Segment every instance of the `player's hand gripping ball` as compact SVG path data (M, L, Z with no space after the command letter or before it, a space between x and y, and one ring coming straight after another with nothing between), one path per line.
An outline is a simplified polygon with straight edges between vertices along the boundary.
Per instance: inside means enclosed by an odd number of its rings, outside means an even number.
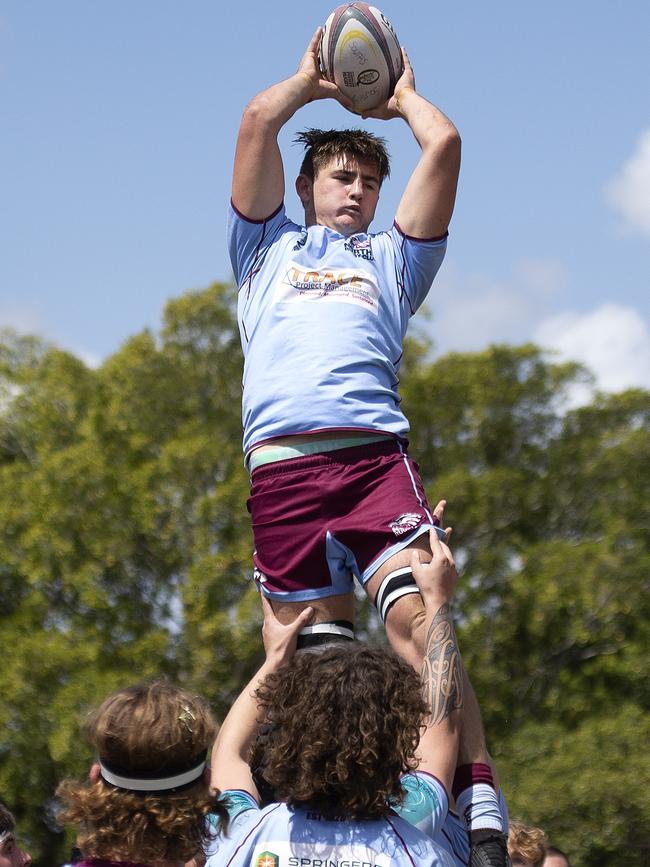
M373 109L385 102L393 93L396 83L404 70L400 44L392 26L381 10L362 2L355 2L337 7L328 17L323 31L320 48L320 61L322 70L326 78L334 83L353 102L353 111L360 114Z

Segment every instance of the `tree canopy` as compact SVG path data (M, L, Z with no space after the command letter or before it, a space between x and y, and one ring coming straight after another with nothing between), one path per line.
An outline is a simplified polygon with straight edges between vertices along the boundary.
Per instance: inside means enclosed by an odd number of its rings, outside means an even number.
M69 845L54 820L53 792L61 778L86 774L91 755L79 738L79 721L113 689L162 672L209 697L218 716L223 714L260 659L260 605L250 580L252 541L246 504L248 481L241 452L241 358L231 288L218 284L169 302L159 335L145 331L129 340L97 369L40 340L7 332L0 335L0 719L0 796L15 812L20 829L30 837L36 864L62 863ZM455 549L462 571L457 610L461 646L483 710L490 746L496 757L512 814L544 827L553 841L586 867L646 864L649 856L648 651L650 644L650 530L647 507L650 472L650 394L637 390L595 397L590 405L566 411L566 396L589 375L576 364L556 364L535 346L493 346L481 353L448 355L431 362L426 344L410 341L405 356L402 395L412 429L410 451L420 465L430 501L446 496ZM379 633L374 613L362 602L359 619L373 635Z

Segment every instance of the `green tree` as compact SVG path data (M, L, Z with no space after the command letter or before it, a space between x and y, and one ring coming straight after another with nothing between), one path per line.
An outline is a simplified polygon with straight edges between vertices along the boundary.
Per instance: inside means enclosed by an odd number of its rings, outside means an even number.
M160 337L145 332L131 339L96 371L69 355L35 340L6 334L0 353L0 554L3 612L0 640L0 689L5 699L0 709L0 793L15 811L37 852L47 852L47 864L64 859L63 839L51 820L50 802L58 779L85 771L91 754L79 743L78 728L82 715L118 686L163 672L201 686L222 711L259 652L248 581L251 542L245 506L247 483L241 454L240 405L241 360L230 288L217 285L169 303ZM230 622L242 623L238 634Z
M67 353L33 338L6 333L0 339L0 612L0 793L31 837L38 864L62 863L67 844L53 821L52 793L63 776L85 774L91 756L79 739L79 720L113 689L162 671L205 694L222 715L260 658L260 605L250 581L252 538L246 506L248 481L241 453L241 357L231 288L219 284L168 303L159 335L146 331L130 339L95 371ZM645 864L650 808L642 793L650 781L647 757L649 574L648 480L650 476L650 394L640 391L596 397L588 407L564 412L567 392L590 375L576 364L554 364L535 346L497 346L475 354L450 354L431 363L426 344L411 342L405 355L403 397L412 428L411 452L421 465L430 500L447 497L456 553L463 572L458 604L459 628L464 655L477 689L513 814L540 824L585 867ZM359 616L364 633L379 634L375 614L364 601ZM631 761L636 774L633 786L626 785Z
M573 864L595 867L623 867L647 864L649 855L647 782L650 778L650 757L646 745L650 736L650 717L636 704L628 702L599 705L595 701L592 712L573 728L554 721L538 723L531 719L524 723L514 736L499 746L497 762L519 816L548 830L554 845L559 846L569 854Z
M632 390L619 395L597 395L591 405L567 413L561 412L568 388L587 377L577 365L552 365L536 347L500 347L471 355L449 355L432 364L419 363L404 387L405 401L413 426L414 453L422 460L431 500L450 497L449 519L455 528L457 556L463 568L459 607L461 646L482 706L489 738L500 763L512 813L542 826L583 865L646 864L650 809L646 794L650 778L646 757L647 719L650 697L647 679L650 611L650 530L647 517L650 470L650 394ZM626 770L632 760L635 772L634 790L623 809Z

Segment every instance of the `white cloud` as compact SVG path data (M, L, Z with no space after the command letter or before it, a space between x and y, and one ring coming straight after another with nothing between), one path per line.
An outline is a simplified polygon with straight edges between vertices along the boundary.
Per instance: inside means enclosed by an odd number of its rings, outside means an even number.
M88 367L92 369L97 369L103 364L103 358L97 354L86 350L82 348L74 349L76 348L70 348L67 350L78 358Z
M51 342L74 355L82 361L89 367L95 369L101 366L103 360L101 356L78 345L66 345L65 341L58 340L56 336L52 334L48 324L37 311L29 307L9 306L0 306L0 331L4 328L12 329L20 334L33 335L41 338L47 342Z
M40 335L44 333L45 329L45 323L37 311L34 308L17 306L4 305L0 307L0 328L10 328L22 334L35 334Z
M554 351L560 360L573 360L581 362L590 369L595 376L597 389L614 392L630 387L639 387L650 389L650 327L636 309L616 304L605 304L587 313L566 312L549 317L540 323L533 335L533 340L541 346ZM572 404L585 402L574 394ZM589 400L589 392L583 388L582 392L585 399Z
M620 172L606 187L606 195L611 205L623 215L629 228L641 231L645 235L650 236L650 129L646 129L642 134L638 142L636 150L622 168Z
M433 337L436 354L452 351L473 351L481 349L491 343L508 342L515 344L525 342L540 319L547 315L555 296L567 283L566 273L561 263L553 259L530 259L517 262L511 276L502 281L493 281L481 275L465 275L450 262L446 262L432 289L426 306L432 317L432 325L425 326Z
M15 398L21 393L22 389L10 382L4 380L0 378L0 415L6 414L9 410Z
M616 392L631 387L650 389L650 325L634 307L609 302L589 311L555 312L567 287L568 279L562 264L554 259L520 261L506 281L494 281L480 275L465 275L452 263L447 262L435 283L426 306L431 318L417 316L420 330L427 330L433 339L436 356L449 351L480 351L492 343L505 342L517 345L529 341L551 351L558 361L571 360L581 362L593 374L596 388L603 391ZM593 396L593 386L578 383L568 396L567 408L589 402Z
M549 299L557 293L566 288L568 281L566 270L564 266L558 259L524 259L516 263L512 280L526 293L535 292L539 298Z

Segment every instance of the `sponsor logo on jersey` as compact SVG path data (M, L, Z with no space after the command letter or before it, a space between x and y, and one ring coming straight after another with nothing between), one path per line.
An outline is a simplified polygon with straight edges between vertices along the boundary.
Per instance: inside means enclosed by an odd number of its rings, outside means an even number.
M331 302L352 304L364 308L377 316L380 291L375 274L359 269L312 269L289 261L283 277L276 286L274 297L275 303L316 302Z
M418 527L422 520L422 515L415 513L404 513L393 520L389 525L395 536L400 536L409 531Z
M256 867L279 867L279 856L274 853L269 851L265 851L260 854L257 859L256 863Z
M304 247L307 241L307 231L303 230L302 234L294 246L292 250L296 251Z
M374 261L374 257L372 252L371 241L369 237L364 240L356 236L352 236L345 242L344 247L347 251L352 252L355 257Z
M307 819L313 821L319 821L344 822L348 821L348 817L342 815L340 816L332 816L324 817L322 813L308 811L306 814Z
M312 857L288 857L288 867L377 867L381 863L377 861L362 860L358 860Z
M292 287L304 290L318 290L325 291L330 287L343 286L348 285L353 286L360 285L363 281L363 276L354 271L346 270L311 270L298 266L291 265L287 271L286 280Z
M277 859L272 867L392 867L396 864L408 864L407 858L394 860L389 853L376 851L373 846L375 840L371 839L364 841L364 832L358 832L359 840L352 844L338 843L304 843L294 839L290 841L260 841L259 847L273 845L275 852L267 851L255 852L251 864L255 867L268 867L261 862L263 858ZM298 835L302 826L298 825ZM357 834L353 837L356 841Z

